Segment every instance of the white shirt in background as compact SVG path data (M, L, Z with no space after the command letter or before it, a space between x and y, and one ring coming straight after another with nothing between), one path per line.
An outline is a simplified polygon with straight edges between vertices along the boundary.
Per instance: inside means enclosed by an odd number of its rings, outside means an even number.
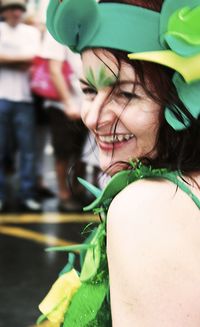
M76 90L76 100L80 108L81 105L81 96L82 98L80 86L78 79L82 71L82 64L80 55L74 53L67 47L62 45L52 38L48 31L44 35L40 53L38 54L42 57L48 59L61 61L68 60L74 72L74 79L73 84ZM88 169L90 169L90 165L99 167L98 155L98 151L93 135L90 133L87 137L81 158L82 161L88 163ZM54 101L48 100L45 102L45 106L48 107L53 105L55 109L56 108L60 109L64 109L62 103ZM88 182L89 180L89 176L90 172L88 170Z
M15 27L11 27L5 22L0 22L0 53L5 55L28 56L35 56L38 52L39 47L40 43L40 33L35 27L26 25L21 23ZM0 99L4 99L12 101L23 102L31 102L32 98L30 90L29 75L29 71L27 70L23 71L15 69L10 68L7 66L0 66Z
M55 60L63 62L68 61L73 71L70 78L71 84L73 88L74 91L72 95L75 101L79 107L81 106L81 102L82 94L80 86L78 79L82 68L82 64L81 59L79 54L75 54L68 48L59 43L52 37L48 31L44 32L44 36L42 41L40 50L38 55L43 58L51 60ZM48 100L46 101L45 102L45 107L53 106L62 110L64 109L64 107L62 103L57 101Z
M70 64L76 76L79 77L80 73L82 69L82 64L81 59L79 54L76 54L71 51L68 47L63 45L59 43L52 37L48 31L46 31L43 38L40 53L39 51L39 56L43 57L43 58L61 61L67 60Z

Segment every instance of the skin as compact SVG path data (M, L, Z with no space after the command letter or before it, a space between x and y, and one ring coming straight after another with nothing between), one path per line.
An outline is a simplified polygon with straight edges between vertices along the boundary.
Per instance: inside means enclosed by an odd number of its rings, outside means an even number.
M134 327L200 327L200 321L200 223L200 211L188 195L171 182L164 180L141 180L131 184L122 190L114 199L109 208L107 219L107 249L110 283L112 320L112 327ZM108 77L112 76L111 70L102 67L102 61L97 58L91 50L87 50L83 55L84 74L82 86L84 94L84 101L82 111L82 118L89 129L94 133L99 149L101 167L105 170L112 164L120 160L127 160L137 158L145 155L153 157L156 153L155 147L157 134L159 127L159 116L161 108L148 97L140 85L136 84L137 80L133 70L129 65L122 64L120 73L115 59L101 52L101 58L121 81L128 80L129 84L123 84L120 88L123 92L119 91L110 96L112 86L97 84L100 69L106 69ZM127 142L120 142L109 145L101 141L101 136L113 134L134 134L134 137ZM193 193L200 198L200 191L195 182L200 184L200 171L192 175L194 182L185 177ZM124 109L126 101L123 93L132 93L136 94ZM92 86L87 74L90 68L94 76ZM111 175L124 167L119 165L111 171Z
M131 184L116 196L110 206L107 218L107 250L109 270L113 327L119 327L123 326L130 327L134 326L141 327L200 327L200 240L199 236L200 224L200 211L187 194L168 181L142 180ZM200 191L193 187L192 191L200 198Z
M11 27L15 27L21 22L23 18L24 12L21 8L11 8L13 7L4 10L2 15L5 20Z
M73 120L81 119L80 118L80 111L78 107L74 101L72 96L71 91L65 81L62 71L63 64L62 61L56 60L49 60L49 69L51 78L60 96L60 98L64 106L64 110L67 117ZM64 178L63 183L65 183L65 179ZM66 171L65 174L67 173Z
M114 166L108 171L111 175L122 169L121 164L115 164L122 160L126 162L132 159L140 157L148 153L150 157L155 155L154 147L156 142L157 133L159 126L160 106L147 96L143 88L137 80L133 68L129 65L123 62L120 72L116 61L111 55L100 53L101 61L90 49L83 53L82 58L84 70L81 84L84 96L81 114L84 123L91 131L94 135L99 149L99 156L101 168L105 171L112 165ZM103 138L106 136L124 136L126 135L134 136L130 140L126 140L109 143ZM113 84L117 82L117 86L111 95L113 88ZM107 82L110 81L110 86Z

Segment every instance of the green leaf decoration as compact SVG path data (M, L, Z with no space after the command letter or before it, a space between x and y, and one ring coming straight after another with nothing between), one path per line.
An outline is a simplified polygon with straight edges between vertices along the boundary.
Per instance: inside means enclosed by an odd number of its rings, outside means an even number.
M128 176L131 174L129 173L131 172L123 170L125 171L122 171L113 176L111 180L108 183L106 187L101 194L99 198L98 198L91 204L90 205L83 208L84 211L89 211L95 209L93 208L98 208L99 203L101 202L101 204L105 200L108 202L112 199L115 194L116 194L126 186L128 185L128 180L129 182Z
M84 244L90 244L92 240L93 239L95 234L96 234L97 228L94 228L90 233L89 235L84 242ZM85 250L80 251L80 265L82 269L84 262L87 251L87 249ZM92 223L87 226L92 225L93 225L93 223ZM84 231L83 232L84 234Z
M62 327L85 327L89 325L96 317L106 297L108 289L108 284L105 280L105 282L97 284L82 283L82 285L74 296L71 304L66 314L64 322ZM100 327L103 325L98 325Z
M83 266L81 272L80 278L81 282L83 282L91 280L97 273L100 264L101 256L101 242L105 235L105 228L104 224L100 224L93 238L90 242L90 245L94 246L90 247L87 251L85 257Z
M112 321L110 309L110 306L108 306L108 302L106 301L105 300L102 306L94 320L93 320L86 326L89 327L112 327Z
M99 207L99 205L103 203L105 206L105 208L108 207L114 196L117 194L128 185L132 182L138 179L137 173L137 169L135 173L135 175L132 170L123 170L114 175L108 183L106 187L103 191L98 199L96 199L92 204L82 209L85 211L90 211Z
M42 316L41 314L37 320L36 324L39 325L48 319L47 318L46 316L42 314Z
M66 252L73 251L79 251L86 250L91 247L93 247L93 245L89 244L78 244L76 245L68 246L52 247L46 249L47 252L51 252L55 251L59 252L68 251Z
M88 211L92 210L101 212L101 206L105 212L106 209L107 210L111 202L116 195L129 184L137 180L145 178L156 177L160 178L168 171L164 169L151 169L151 167L143 165L139 161L133 162L130 161L130 165L134 168L131 170L124 170L119 172L112 177L98 199L96 199L93 203L88 206L84 208L84 211Z
M73 253L69 253L68 258L68 263L66 265L59 274L59 276L60 276L71 271L74 267L75 258L75 254Z
M78 176L78 181L91 193L96 197L99 197L102 191L100 189L95 186L91 184L85 180L79 177Z

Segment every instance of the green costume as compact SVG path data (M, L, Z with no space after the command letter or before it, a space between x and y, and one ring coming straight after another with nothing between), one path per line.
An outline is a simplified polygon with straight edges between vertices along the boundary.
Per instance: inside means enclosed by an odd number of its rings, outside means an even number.
M66 296L65 290L62 297L56 302L52 301L51 306L51 313L46 310L40 320L51 318L52 313L57 313L57 318L50 320L59 326L66 327L112 327L109 297L109 278L106 251L106 217L109 206L115 196L129 184L141 179L166 179L177 185L180 189L187 193L200 210L200 200L191 192L186 183L181 180L181 175L177 172L169 172L165 169L155 169L139 164L138 168L134 165L133 170L125 170L118 173L112 177L107 186L102 192L92 186L84 181L83 184L95 194L99 193L98 198L90 205L83 210L92 210L97 213L103 218L98 228L93 231L87 243L76 247L67 247L53 248L50 250L69 251L79 248L81 249L81 260L83 264L80 276L80 284L76 291L70 299L65 308L60 310L59 305L61 308ZM61 274L67 275L72 270L72 265L68 264ZM63 284L63 290L65 287Z
M68 46L74 51L79 53L89 48L108 48L121 50L125 52L130 60L144 60L160 64L172 68L174 72L173 81L180 99L195 120L200 116L200 31L200 0L165 0L160 13L136 6L119 3L98 3L94 0L50 0L47 15L47 26L49 31L57 41ZM180 172L170 172L165 169L156 169L138 164L132 164L132 169L122 171L113 176L103 192L84 181L80 181L98 198L91 205L86 208L100 214L102 220L98 228L94 230L85 243L79 246L74 246L49 250L66 251L71 251L79 249L82 269L79 275L73 268L73 254L70 252L68 264L61 273L59 278L53 286L50 292L39 306L43 314L39 319L39 323L48 318L51 322L51 326L60 327L107 327L112 326L109 298L109 280L106 249L106 217L109 206L114 197L129 184L143 178L165 179L169 180L189 195L196 205L200 208L200 201L182 180ZM178 132L190 126L191 120L182 112L181 108L176 107L172 110L165 107L165 117L169 125ZM96 83L100 81L108 82L104 77L103 69L99 73L100 78L96 79L88 72L90 79Z

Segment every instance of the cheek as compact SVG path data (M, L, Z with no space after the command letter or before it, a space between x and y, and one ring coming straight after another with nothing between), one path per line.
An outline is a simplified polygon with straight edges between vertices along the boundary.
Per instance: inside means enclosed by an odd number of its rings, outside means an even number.
M137 106L137 108L130 108L130 110L124 113L122 119L128 130L130 131L137 136L137 135L146 134L150 133L152 131L156 131L159 125L160 107L156 105L153 106Z
M81 110L80 109L81 118L84 124L87 126L86 121L86 119L88 111L88 106L86 102L87 101L82 101Z

